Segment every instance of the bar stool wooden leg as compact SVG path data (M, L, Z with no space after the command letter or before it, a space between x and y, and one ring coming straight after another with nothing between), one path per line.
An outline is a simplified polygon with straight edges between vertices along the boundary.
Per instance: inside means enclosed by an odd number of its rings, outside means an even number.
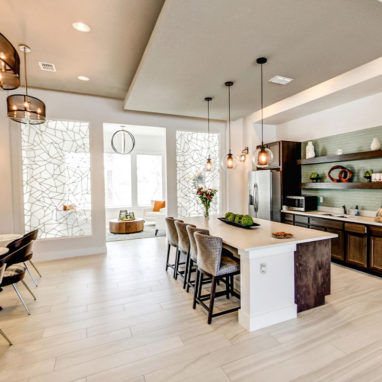
M212 320L212 319L214 304L216 289L216 281L215 277L212 277L212 283L211 288L210 301L208 315L208 324L211 324Z
M187 253L186 262L184 277L183 285L183 289L185 289L186 288L188 275L190 271L190 253Z
M230 297L230 276L227 276L226 279L226 298L229 299Z
M180 251L177 247L176 249L175 263L174 268L174 279L177 280L178 274L178 267L180 255Z

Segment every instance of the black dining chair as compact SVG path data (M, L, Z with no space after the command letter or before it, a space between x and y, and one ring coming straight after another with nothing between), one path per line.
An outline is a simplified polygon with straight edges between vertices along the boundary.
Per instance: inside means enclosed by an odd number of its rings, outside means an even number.
M34 262L32 262L33 252L33 248L30 252L29 257L28 255L29 259L25 262L25 265L30 276L32 280L35 284L37 287L37 282L33 276L27 264L28 261L32 266L40 278L43 276L41 274ZM25 238L27 241L30 240L33 242L37 239L38 233L38 229L37 229L25 234L23 238Z
M6 265L4 262L0 267L0 285L1 285L3 277L5 272ZM0 329L0 335L9 343L10 347L12 344L11 340L10 340L1 328Z
M29 309L16 285L18 282L22 282L25 287L36 301L36 297L31 290L24 280L26 269L24 262L28 256L31 250L32 244L31 240L28 244L23 245L23 238L17 240L13 247L13 252L7 254L0 259L1 263L7 263L2 282L0 285L1 288L11 285L14 289L19 298L23 304L26 310L29 315L31 314Z

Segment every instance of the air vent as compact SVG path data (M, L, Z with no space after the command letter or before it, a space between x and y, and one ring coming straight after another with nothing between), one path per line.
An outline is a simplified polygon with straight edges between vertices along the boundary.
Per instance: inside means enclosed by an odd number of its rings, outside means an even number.
M40 69L44 71L52 72L56 72L56 70L55 65L51 63L39 62Z

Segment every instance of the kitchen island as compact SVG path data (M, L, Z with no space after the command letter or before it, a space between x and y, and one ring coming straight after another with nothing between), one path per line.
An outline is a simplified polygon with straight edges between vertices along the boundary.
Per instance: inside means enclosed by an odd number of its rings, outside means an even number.
M238 250L241 265L240 280L241 307L239 311L239 323L249 331L256 330L297 317L297 312L325 304L325 295L330 294L330 273L331 239L336 237L336 234L315 230L259 219L253 220L261 226L251 229L245 229L232 226L222 222L215 216L207 218L201 217L181 218L187 223L193 224L200 228L208 229L211 235L221 237L224 243ZM293 234L292 239L276 239L272 237L272 232L286 231Z

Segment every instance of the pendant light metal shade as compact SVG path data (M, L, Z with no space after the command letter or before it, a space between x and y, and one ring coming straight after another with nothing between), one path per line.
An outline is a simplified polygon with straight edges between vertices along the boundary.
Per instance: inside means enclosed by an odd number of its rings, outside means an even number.
M8 117L14 121L20 123L27 124L28 122L32 125L40 124L45 122L46 118L45 104L40 99L27 95L16 94L7 97L7 105Z
M20 59L18 53L14 47L10 42L4 35L0 33L0 87L5 90L12 90L18 88L20 85Z
M36 125L44 123L46 120L46 108L44 102L37 98L32 96L28 95L27 68L26 59L26 54L32 50L28 46L24 45L20 45L19 48L24 54L25 80L25 94L14 94L7 97L7 114L10 119L16 122L26 124Z
M260 57L255 61L260 65L261 69L261 146L255 151L254 158L255 166L261 168L268 167L271 162L272 162L273 158L273 153L269 148L264 145L263 136L263 107L264 109L263 100L263 66L268 60L264 57Z
M207 135L208 145L208 155L206 165L206 171L211 171L212 169L212 162L210 156L210 102L212 101L212 97L205 97L204 99L207 103L207 119L208 117L207 131L208 137Z

